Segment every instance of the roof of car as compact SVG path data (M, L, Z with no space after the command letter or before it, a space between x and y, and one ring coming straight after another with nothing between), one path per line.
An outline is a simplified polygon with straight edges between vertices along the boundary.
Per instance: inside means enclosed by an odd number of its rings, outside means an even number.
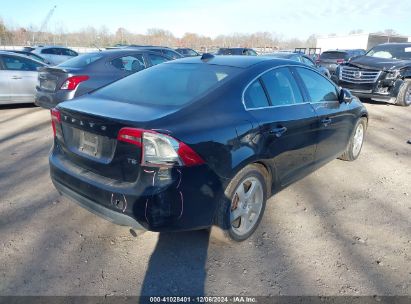
M146 49L128 48L119 48L117 49L109 49L100 51L96 51L80 54L80 56L94 54L96 55L101 54L102 56L106 58L112 56L118 56L130 54L138 52L142 52L150 54L154 54L158 55L158 52L151 51ZM163 54L159 55L162 56L170 60L173 59L168 56Z
M262 56L271 56L276 57L274 56L285 57L290 56L301 55L301 56L305 55L305 54L298 52L274 52L272 53L265 54Z
M0 50L0 55L9 55L13 56L20 57L35 61L36 62L38 62L42 64L46 64L45 63L40 61L36 59L20 53L16 53L11 51L6 51Z
M164 64L177 63L205 63L214 65L229 66L241 68L246 68L259 63L271 61L274 62L278 62L278 64L285 63L289 63L289 60L280 59L261 56L248 56L234 55L230 56L218 55L211 55L211 57L205 60L198 56L194 57L188 57L171 61Z
M378 45L391 45L406 46L411 46L411 42L402 42L398 43L393 42L389 43L383 43Z
M52 45L41 45L37 46L32 47L36 49L49 48L58 48L71 49L69 48L64 46Z

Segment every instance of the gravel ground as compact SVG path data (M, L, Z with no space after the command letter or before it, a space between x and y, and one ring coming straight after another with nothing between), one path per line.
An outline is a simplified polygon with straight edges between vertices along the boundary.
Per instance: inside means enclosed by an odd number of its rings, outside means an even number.
M213 239L204 231L171 234L146 232L132 236L127 228L116 226L84 210L68 200L58 196L49 179L47 156L52 140L48 111L33 107L21 106L0 108L0 295L251 295L411 295L411 145L406 142L411 139L410 109L377 103L369 104L370 122L366 141L361 157L352 163L335 160L309 176L279 193L270 199L261 225L249 240L239 244L228 245Z

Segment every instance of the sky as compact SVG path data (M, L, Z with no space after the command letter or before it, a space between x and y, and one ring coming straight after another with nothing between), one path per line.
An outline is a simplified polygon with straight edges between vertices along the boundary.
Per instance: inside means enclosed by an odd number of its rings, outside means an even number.
M285 38L296 38L303 39L312 34L327 35L331 33L340 34L346 34L352 30L361 29L367 32L374 32L386 29L393 29L400 34L411 36L411 0L281 0L194 0L190 1L178 0L81 0L0 0L0 18L14 27L26 27L33 26L38 29L50 9L56 4L56 10L49 23L47 29L51 31L62 29L67 32L72 32L88 26L92 26L98 29L105 25L112 33L122 26L131 32L144 34L148 28L159 28L171 31L177 37L182 37L185 32L193 32L214 38L221 34L264 32L275 33Z

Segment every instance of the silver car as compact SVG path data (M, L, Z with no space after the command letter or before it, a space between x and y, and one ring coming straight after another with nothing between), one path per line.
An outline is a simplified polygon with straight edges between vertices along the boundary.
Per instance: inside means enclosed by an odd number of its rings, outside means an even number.
M71 49L63 47L57 46L39 46L32 50L31 52L39 55L48 61L52 65L57 65L65 61L74 57L78 56L78 53Z
M0 104L23 103L33 103L35 98L36 87L38 76L38 68L47 66L46 64L15 53L0 51Z

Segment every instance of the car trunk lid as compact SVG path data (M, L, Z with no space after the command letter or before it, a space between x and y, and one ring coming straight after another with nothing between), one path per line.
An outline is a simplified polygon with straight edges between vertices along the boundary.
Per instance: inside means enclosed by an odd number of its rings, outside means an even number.
M60 89L63 83L70 77L77 74L82 70L76 69L71 68L71 69L56 67L45 67L39 70L38 80L39 80L38 86L41 90L49 92L54 92Z
M60 106L62 136L60 144L65 155L74 165L91 171L117 181L134 182L137 178L139 173L141 156L141 147L117 140L120 129L127 127L145 128L148 122L165 116L173 112L173 110L150 106L145 106L95 98L88 96L76 100L67 102Z

